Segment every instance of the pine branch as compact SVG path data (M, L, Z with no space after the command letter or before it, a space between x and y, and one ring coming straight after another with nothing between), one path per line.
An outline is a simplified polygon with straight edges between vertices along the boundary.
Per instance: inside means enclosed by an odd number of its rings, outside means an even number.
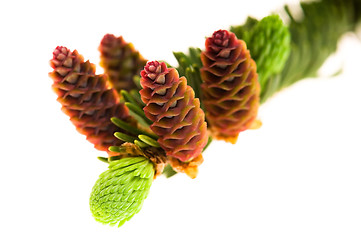
M300 4L304 17L301 21L297 21L290 12L288 5L284 8L291 20L289 27L291 34L291 54L287 61L285 67L280 75L280 84L276 90L289 86L302 79L309 77L315 77L318 70L329 56L336 51L338 41L343 34L351 30L354 25L353 10L353 1L324 0L319 2L303 3Z

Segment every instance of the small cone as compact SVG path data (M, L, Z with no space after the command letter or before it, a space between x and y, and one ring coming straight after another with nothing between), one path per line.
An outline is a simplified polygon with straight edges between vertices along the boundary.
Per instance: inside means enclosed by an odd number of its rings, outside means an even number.
M207 38L206 43L206 50L201 53L201 58L203 65L201 70L203 102L206 112L206 116L212 136L217 139L224 140L228 142L235 143L240 132L250 128L257 115L259 103L259 97L260 87L257 79L256 64L252 59L244 41L238 40L234 34L224 30L215 31L212 37Z
M204 118L204 114L200 106L199 98L194 98L194 92L191 87L187 86L187 81L185 77L179 78L178 73L174 68L167 68L164 62L148 62L141 74L141 84L143 88L140 92L142 100L146 105L144 109L145 114L153 123L150 128L159 136L158 142L165 151L168 156L176 158L183 162L190 161L200 155L208 140L207 127Z
M116 37L111 34L106 34L103 38L100 44L99 49L101 54L100 59L101 57L100 65L104 68L105 72L109 77L111 84L118 92L123 89L128 90L135 89L136 86L133 80L134 76L139 76L140 72L146 64L146 60L135 50L134 46L130 43L125 42L122 37Z
M148 159L144 157L130 157L114 161L109 163L109 169L101 174L93 187L90 199L90 209L95 219L103 224L116 225L120 226L130 219L141 210L144 201L148 194L153 181L154 173L153 163Z
M129 112L125 105L119 102L119 94L107 84L107 79L106 75L95 75L95 66L87 61L85 63L83 58L76 50L72 52L68 49L64 47L57 47L54 51L53 58L50 62L51 67L55 70L48 75L53 79L53 89L58 96L57 100L61 103L63 112L69 116L71 121L79 132L87 137L87 140L94 144L95 148L102 151L107 151L109 146L122 144L123 142L113 136L114 132L119 131L117 127L111 123L110 118L117 117L124 120L129 117Z

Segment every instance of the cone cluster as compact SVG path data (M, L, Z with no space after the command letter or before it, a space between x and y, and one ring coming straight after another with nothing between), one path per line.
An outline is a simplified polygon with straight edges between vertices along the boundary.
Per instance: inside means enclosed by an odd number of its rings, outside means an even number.
M249 17L244 25L232 27L234 34L224 30L215 31L212 36L206 39L205 50L190 48L188 55L180 52L173 53L179 63L178 72L186 77L180 77L176 69L167 67L165 63L155 61L146 63L145 59L134 49L133 45L124 41L122 37L116 37L110 34L105 35L99 47L101 55L101 65L105 71L105 75L96 75L95 66L76 52L63 47L57 47L50 62L53 71L49 75L54 81L53 88L64 111L79 131L99 150L108 150L109 157L98 157L109 165L109 169L101 174L93 187L90 199L90 209L95 219L101 223L120 226L139 212L155 177L166 172L170 177L176 172L185 173L193 179L197 176L198 168L203 162L202 152L214 138L235 143L240 132L255 127L259 102L263 102L274 93L306 77L314 76L327 57L336 50L337 42L342 34L350 30L355 31L361 19L360 0L323 0L312 2L304 2L299 5L304 17L300 19L292 14L288 6L284 7L289 19L288 30L277 15L267 16L260 21ZM207 125L212 136L208 137ZM199 100L196 96L202 99L202 108Z

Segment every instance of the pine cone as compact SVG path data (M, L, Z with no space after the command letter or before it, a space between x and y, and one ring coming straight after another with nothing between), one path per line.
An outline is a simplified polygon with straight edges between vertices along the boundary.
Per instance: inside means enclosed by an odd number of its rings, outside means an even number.
M140 211L144 200L147 196L153 180L154 170L152 162L144 157L131 157L109 162L109 169L100 175L92 190L90 201L90 208L93 215L96 220L102 223L112 225L118 224L119 227Z
M148 62L141 74L141 84L143 88L140 92L142 100L146 104L144 111L146 115L153 123L151 126L152 131L159 136L158 142L162 148L166 151L167 155L178 159L181 161L189 161L200 155L208 140L206 123L204 120L204 114L200 107L200 103L198 98L194 98L194 92L191 87L187 86L187 81L185 77L179 78L178 73L174 68L167 68L164 62L155 62Z
M109 79L112 85L118 92L123 89L128 90L135 89L136 86L133 80L133 76L139 76L140 72L145 65L146 61L139 53L139 52L135 50L133 45L124 41L123 37L116 37L111 34L106 34L103 38L100 44L99 49L101 56L101 60L100 65L104 68L105 72L109 75Z
M57 47L53 53L53 58L50 62L51 67L55 70L48 75L54 80L52 87L58 96L57 100L62 104L62 110L69 116L71 121L76 127L79 132L87 137L87 140L94 144L95 148L102 151L107 151L109 146L122 144L123 142L113 136L114 132L119 131L117 127L111 123L110 118L115 117L122 119L128 119L129 113L124 104L119 103L119 97L116 91L108 86L106 75L95 75L95 66L87 61L85 63L83 58L76 50L72 52L68 49L64 47Z
M201 58L203 65L201 70L202 84L203 102L206 112L206 116L212 135L217 139L228 141L234 143L236 142L239 132L246 130L250 127L257 115L259 103L259 84L257 79L256 64L252 59L244 41L238 40L234 34L224 30L215 31L212 37L207 38L206 43L206 50L201 53Z

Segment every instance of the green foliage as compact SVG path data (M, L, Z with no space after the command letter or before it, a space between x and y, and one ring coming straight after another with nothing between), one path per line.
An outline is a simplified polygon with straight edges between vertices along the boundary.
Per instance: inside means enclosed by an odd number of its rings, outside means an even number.
M336 51L338 41L342 35L348 31L354 31L361 18L361 4L359 0L321 0L323 1L303 2L300 3L302 17L295 18L288 6L285 6L285 12L289 18L288 28L291 35L291 47L290 54L282 68L280 65L278 69L281 68L281 72L264 77L262 72L262 66L259 62L258 56L252 46L253 45L251 33L257 25L257 20L249 18L244 25L236 26L231 27L231 31L235 33L237 37L245 40L251 51L252 57L256 60L259 73L260 73L261 91L261 102L264 102L276 92L297 82L305 78L317 76L317 72L322 65L329 56ZM272 61L272 56L267 56L266 61Z
M174 169L168 164L167 164L164 169L162 173L164 175L165 175L166 178L169 178L177 174L176 170L175 172Z
M131 135L120 132L115 132L114 135L117 138L125 142L130 142L142 148L149 147L160 147L157 141L158 137L153 133L150 133L141 129L134 127L127 123L119 119L114 117L115 118L111 118L111 121L117 126L122 129L127 129L127 130ZM112 151L117 147L112 146L108 149Z
M290 33L287 27L283 23L278 15L273 14L264 18L258 22L256 20L249 18L244 26L230 28L236 31L235 33L238 38L245 41L253 59L254 59L257 65L257 71L261 88L261 103L263 98L267 93L267 89L271 87L268 81L272 75L279 73L283 68L290 53Z
M281 73L272 76L268 83L271 83L267 90L267 94L263 96L262 100L265 101L276 92L297 82L300 80L311 77L316 77L319 69L330 55L336 51L338 41L344 33L355 30L356 23L359 19L354 15L361 11L357 4L357 0L325 0L317 2L301 2L300 5L303 18L296 18L291 12L288 6L285 6L285 11L290 20L289 27L291 35L291 53Z
M138 135L139 140L140 140L146 144L153 147L158 147L156 148L160 147L159 143L154 139L146 135Z
M122 98L129 110L130 115L141 125L144 127L142 128L136 127L120 119L115 117L111 118L112 123L121 129L126 131L128 134L121 132L115 132L114 136L120 140L127 142L133 143L139 147L143 148L150 147L160 147L157 141L158 136L153 133L149 127L153 123L145 115L143 110L144 104L141 99L138 91L134 90L128 91L122 90L120 91ZM108 149L115 152L119 148L115 146L112 146Z
M145 115L143 109L132 103L128 102L125 103L125 104L128 108L131 116L132 116L141 124L146 127L149 127L152 123Z
M239 39L244 39L242 40L249 39L249 34L250 30L254 28L254 27L259 21L256 19L252 17L248 17L245 23L246 24L241 25L233 26L230 27L230 31L234 33L237 37Z
M300 5L304 16L301 20L297 20L290 11L288 5L284 8L290 19L289 28L292 36L291 47L291 54L280 76L280 85L278 89L288 86L304 78L317 76L317 72L324 62L332 53L336 51L338 41L344 33L351 30L354 23L353 14L353 5L352 0L341 1L337 0L324 1L308 3L301 3Z
M129 92L125 90L121 90L120 92L125 103L125 104L129 110L130 115L139 123L145 127L148 128L152 123L145 115L143 110L144 104L141 100L140 96L138 91L133 91Z
M179 64L180 65L176 68L180 76L185 76L187 79L187 84L192 87L195 93L195 98L200 98L200 86L202 81L200 75L200 68L202 67L202 63L200 57L201 49L197 48L189 48L189 53L187 56L185 53L181 52L173 52L173 54L177 60Z
M144 104L141 100L140 96L138 91L131 91L129 92L125 90L121 90L121 94L126 106L128 107L130 115L141 125L144 127L142 128L136 127L118 118L111 118L112 123L121 129L125 130L130 134L126 134L121 132L116 132L114 135L119 139L125 142L130 142L134 143L140 147L144 147L155 146L154 142L157 142L158 136L153 133L149 127L152 123L152 121L148 119L145 115L143 110ZM147 141L153 143L153 145L147 143ZM143 140L138 137L142 136Z
M90 209L95 219L103 224L116 225L120 226L132 218L135 214L139 212L143 204L144 200L147 196L153 180L154 174L154 168L152 163L146 157L131 157L109 162L109 169L100 175L92 190L90 198Z

